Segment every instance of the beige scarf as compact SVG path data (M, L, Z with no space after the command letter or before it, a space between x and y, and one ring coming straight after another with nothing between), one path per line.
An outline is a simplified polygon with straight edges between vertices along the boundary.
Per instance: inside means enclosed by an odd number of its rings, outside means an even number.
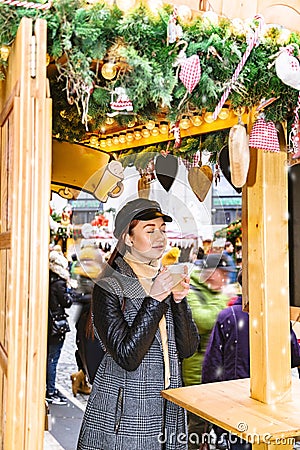
M127 251L124 256L124 260L128 263L138 278L147 295L149 295L153 282L152 280L157 276L159 269L160 264L158 260L154 260L149 263L142 262L134 257L132 254ZM161 337L162 343L164 361L165 377L164 382L166 390L170 386L170 367L168 347L167 329L166 324L166 318L164 314L159 323L159 329Z

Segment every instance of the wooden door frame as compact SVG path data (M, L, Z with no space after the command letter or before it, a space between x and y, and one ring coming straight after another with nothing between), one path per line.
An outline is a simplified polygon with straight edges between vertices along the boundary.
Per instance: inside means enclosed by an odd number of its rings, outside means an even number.
M1 385L2 397L6 406L1 415L2 429L2 448L6 449L39 450L43 449L44 427L47 325L48 289L49 202L50 201L52 113L46 74L47 32L46 20L37 19L33 27L33 19L23 18L10 53L6 78L1 87L0 97L1 117L1 170L1 212L0 246L1 260L6 259L5 272L1 273L1 288L5 285L6 304L3 312L5 319L1 322L2 366L3 375ZM8 172L8 181L5 186L5 168Z

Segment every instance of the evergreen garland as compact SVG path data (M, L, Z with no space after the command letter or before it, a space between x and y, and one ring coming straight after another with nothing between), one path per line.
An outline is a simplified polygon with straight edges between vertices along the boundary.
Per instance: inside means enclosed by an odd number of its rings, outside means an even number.
M54 0L51 8L44 11L0 4L0 45L11 45L22 17L43 18L48 22L48 50L51 66L57 68L49 74L53 103L53 133L56 137L72 141L84 140L88 127L89 133L98 130L105 122L109 111L110 93L117 86L124 87L133 104L134 112L139 123L143 123L163 111L167 120L174 121L191 108L201 111L213 111L229 82L247 47L245 34L236 30L228 19L220 19L217 26L200 17L188 24L182 24L183 32L182 39L188 43L186 56L199 55L202 72L200 82L186 100L182 102L187 90L176 76L175 61L180 49L176 44L167 45L167 25L173 7L166 5L160 10L158 16L154 16L144 5L126 16L116 6L110 7L103 2L88 5L81 0ZM266 119L274 121L292 120L297 101L298 91L286 85L277 77L272 58L282 46L294 43L300 46L300 34L292 32L286 42L281 42L280 27L275 26L268 29L258 46L253 49L229 97L232 108L257 106L262 99L276 97L275 101L265 110ZM228 138L228 130L205 136L183 140L181 148L176 149L170 144L169 151L190 159L197 149L205 149L211 153L211 161L216 162L218 149L225 145ZM99 69L102 63L108 61L113 54L125 64L113 80L104 79ZM88 104L88 123L82 123L82 97ZM130 118L120 115L115 119L125 126ZM5 76L5 61L0 60L1 74ZM142 147L126 152L142 152ZM166 143L155 148L166 149Z

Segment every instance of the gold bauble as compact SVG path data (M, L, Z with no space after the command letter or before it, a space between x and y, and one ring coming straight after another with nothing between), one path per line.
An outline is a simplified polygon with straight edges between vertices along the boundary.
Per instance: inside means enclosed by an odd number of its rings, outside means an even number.
M119 9L124 12L128 11L130 9L135 7L136 5L136 0L116 0L116 4Z
M182 22L186 24L190 22L192 19L192 10L186 5L179 5L177 9L177 13L178 19Z
M117 72L117 66L113 63L106 63L102 66L101 71L101 73L104 78L108 80L110 80L114 78L116 76Z

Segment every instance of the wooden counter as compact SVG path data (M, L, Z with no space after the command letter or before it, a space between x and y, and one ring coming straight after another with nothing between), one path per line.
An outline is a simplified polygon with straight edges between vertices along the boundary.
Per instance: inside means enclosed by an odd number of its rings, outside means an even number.
M250 380L246 379L212 383L167 390L162 391L162 396L201 417L252 443L262 445L262 444L280 446L284 445L285 449L291 448L293 440L288 438L300 435L300 379L292 378L292 396L293 400L270 405L250 398Z

